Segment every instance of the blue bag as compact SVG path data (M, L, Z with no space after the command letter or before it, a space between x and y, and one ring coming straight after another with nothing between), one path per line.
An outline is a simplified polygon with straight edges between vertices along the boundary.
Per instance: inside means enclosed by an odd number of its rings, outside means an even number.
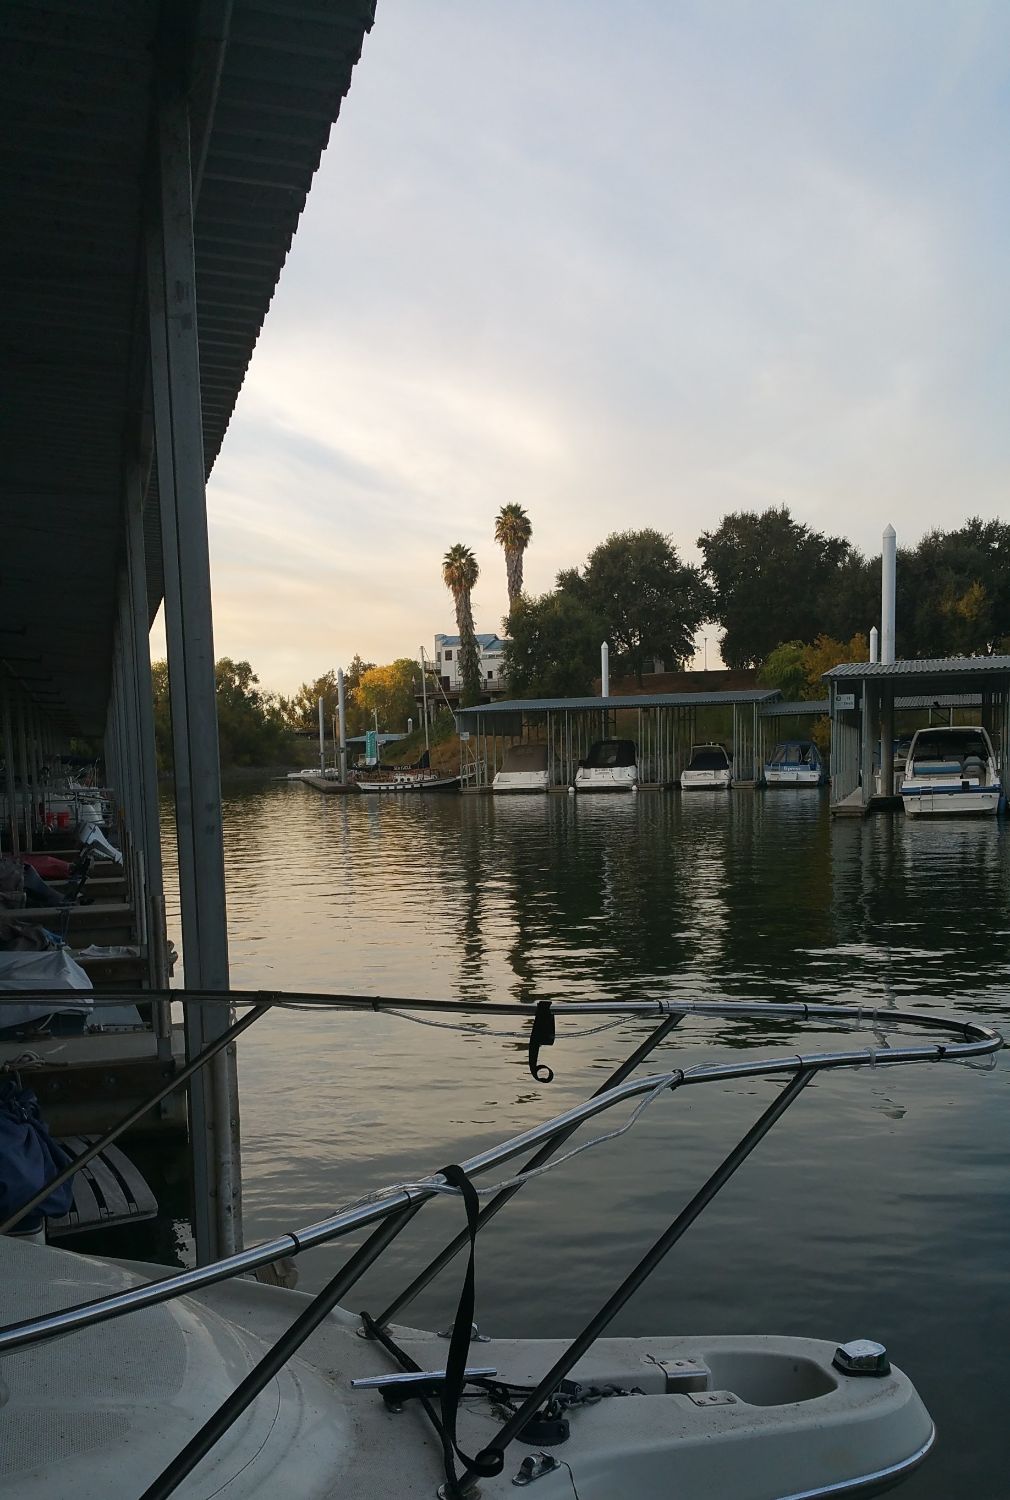
M20 1087L13 1078L0 1079L0 1220L5 1220L73 1160L69 1153L52 1138L40 1112L36 1095L32 1090ZM59 1217L69 1212L73 1202L73 1179L70 1179L41 1203L35 1213L18 1226L19 1231L37 1227L43 1217Z

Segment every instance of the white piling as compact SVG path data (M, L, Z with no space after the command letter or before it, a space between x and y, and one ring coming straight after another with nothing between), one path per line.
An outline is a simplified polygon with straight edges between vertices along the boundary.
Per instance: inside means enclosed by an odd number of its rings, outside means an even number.
M320 773L325 773L325 730L324 699L321 695L318 700L319 751L320 759Z
M601 697L605 698L609 697L610 686L609 667L609 647L607 642L601 643Z
M347 783L347 758L344 674L342 669L338 669L337 676L338 707L340 779L342 783Z
M881 614L880 660L882 664L893 664L895 657L895 606L896 584L896 534L892 525L888 524L883 533L882 545Z
M868 659L871 664L877 663L879 659L879 633L877 627L873 626L869 634L869 655Z

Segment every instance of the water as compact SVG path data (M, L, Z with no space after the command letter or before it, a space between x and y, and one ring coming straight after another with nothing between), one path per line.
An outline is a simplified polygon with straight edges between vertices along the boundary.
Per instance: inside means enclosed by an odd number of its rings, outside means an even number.
M1008 1027L1009 832L1002 822L829 821L825 797L808 791L500 800L447 796L413 800L324 797L309 788L273 783L228 792L224 818L234 985L387 995L516 999L667 996L841 1000L886 1009L935 1003ZM1005 1494L1001 1433L1010 1161L1006 1147L1008 1068L952 1066L860 1071L817 1078L619 1318L613 1332L766 1332L880 1338L915 1379L940 1429L937 1455L904 1490L910 1500L948 1497L955 1487L979 1500ZM249 1241L310 1221L377 1185L416 1178L585 1098L645 1034L645 1022L560 1042L546 1055L557 1075L549 1086L531 1079L521 1039L471 1035L374 1015L278 1013L259 1021L240 1045L246 1234ZM773 1085L753 1080L660 1098L630 1133L526 1187L479 1243L478 1300L481 1325L502 1335L573 1335L773 1095ZM736 1026L690 1022L654 1055L652 1072L748 1045L766 1054L818 1047L825 1035L773 1021ZM354 1292L350 1305L377 1312L463 1220L458 1203L430 1204ZM453 1315L462 1267L452 1266L408 1314L418 1325L444 1327ZM334 1246L302 1257L302 1287L319 1287L347 1252ZM489 1034L513 1024L490 1018Z

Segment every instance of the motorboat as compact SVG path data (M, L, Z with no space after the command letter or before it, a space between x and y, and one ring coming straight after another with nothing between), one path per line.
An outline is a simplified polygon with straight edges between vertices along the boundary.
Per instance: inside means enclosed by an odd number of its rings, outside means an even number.
M579 762L574 781L574 791L579 792L635 792L638 788L637 746L634 741L623 739L605 739L593 743L587 756Z
M904 809L907 815L993 815L998 811L1003 795L995 754L988 732L981 726L931 726L916 731L909 749L900 788Z
M493 778L492 789L495 794L544 793L549 787L548 749L545 743L528 742L509 746L505 751L502 765Z
M587 1394L564 1408L568 1440L555 1449L549 1437L509 1452L502 1473L479 1481L483 1500L507 1500L516 1485L539 1480L535 1493L549 1500L572 1496L568 1467L577 1478L579 1500L605 1500L620 1491L647 1500L679 1493L763 1500L794 1494L846 1495L853 1480L893 1483L925 1457L933 1443L933 1421L907 1376L893 1364L880 1379L856 1377L838 1368L834 1343L796 1337L658 1337L602 1339L572 1370L571 1394ZM0 1493L33 1500L138 1500L311 1302L310 1295L240 1277L132 1314L114 1327L98 1325L75 1334L71 1343L41 1344L10 1361ZM189 1500L225 1492L236 1500L273 1500L278 1494L325 1500L369 1494L423 1500L447 1493L438 1442L428 1435L417 1392L378 1342L359 1338L360 1319L338 1309L331 1313L299 1357L292 1358L175 1493ZM6 1239L0 1247L0 1315L6 1323L46 1309L54 1297L79 1302L130 1293L157 1269L115 1265L60 1249ZM495 1384L516 1397L564 1347L563 1341L497 1340L473 1345L467 1367L475 1372L459 1417L459 1445L473 1455L496 1434ZM449 1345L435 1334L396 1326L389 1332L437 1397Z
M790 740L778 743L764 767L764 778L767 785L820 786L825 780L824 766L817 745L811 740Z
M729 789L732 781L732 769L729 756L724 746L718 742L692 746L690 762L680 776L680 783L683 790L706 789Z
M647 1020L655 1028L592 1097L454 1166L372 1192L321 1219L189 1270L82 1256L26 1238L0 1237L0 1354L2 1358L0 1492L26 1500L196 1500L227 1492L233 1500L265 1500L281 1493L316 1500L371 1494L414 1499L479 1495L499 1500L534 1482L545 1500L608 1500L617 1492L653 1500L684 1494L764 1500L883 1494L914 1472L934 1447L934 1423L910 1379L875 1339L653 1332L635 1338L604 1336L612 1320L821 1069L953 1062L992 1055L1003 1045L999 1034L971 1019L897 1010L886 1019L899 1032L886 1051L864 1043L838 1050L706 1062L643 1076L635 1067L686 1017L746 1019L758 1014L869 1029L862 1009L842 1004L696 1002L679 1000L554 1006L546 1031L539 1008L529 1033L530 1069L538 1078L537 1048L565 1040L554 1018L607 1011ZM769 1102L615 1290L600 1286L601 1306L573 1339L489 1338L472 1323L480 1266L477 1232L529 1178L565 1164L557 1149L580 1127L637 1099L627 1130L646 1107L687 1087L749 1078L778 1078ZM447 1194L457 1199L463 1229L375 1316L342 1311L344 1298L425 1202ZM398 1315L469 1243L469 1257L449 1334L428 1332L401 1322ZM249 1279L279 1260L351 1236L353 1245L319 1294ZM446 1011L446 1002L290 995L303 1004ZM503 1180L486 1187L483 1213L474 1183L516 1159ZM604 1147L616 1132L604 1125L573 1152Z

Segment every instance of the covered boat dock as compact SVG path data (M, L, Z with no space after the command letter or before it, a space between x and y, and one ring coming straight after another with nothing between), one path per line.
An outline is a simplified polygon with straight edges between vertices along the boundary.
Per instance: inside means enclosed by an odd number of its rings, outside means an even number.
M128 983L163 988L167 961L149 642L150 625L163 602L169 660L182 943L186 989L227 991L229 978L206 488L312 181L374 15L374 0L310 7L284 0L145 0L96 8L67 0L37 0L4 8L0 113L6 149L0 177L6 331L0 358L4 391L0 472L5 502L0 600L0 691L6 784L5 852L16 857L46 839L36 817L40 784L73 739L99 747L114 800L112 835L124 864L102 868L127 912L137 952ZM234 1048L229 1046L192 1077L189 1088L196 1241L201 1260L228 1253L241 1239ZM219 1004L184 1006L185 1053L192 1059L227 1032L231 1008ZM155 1007L140 1060L170 1074L175 1066L167 1004ZM95 1066L80 1075L93 1090L114 1038L87 1035ZM72 922L102 927L98 903Z
M548 752L549 790L564 791L573 783L578 766L594 742L610 738L631 739L637 744L640 789L657 789L677 785L698 737L698 711L721 710L730 713L732 776L736 784L758 785L762 774L762 711L782 700L779 690L758 688L732 691L574 698L506 700L456 711L461 741L461 774L464 790L489 791L508 745L530 741L545 742Z
M1010 655L980 657L900 660L892 663L850 662L833 668L823 676L828 685L832 731L831 744L831 801L834 814L862 816L876 807L892 806L899 783L895 774L894 745L900 726L897 716L904 713L957 713L959 721L980 723L989 733L1004 779L1010 766Z

